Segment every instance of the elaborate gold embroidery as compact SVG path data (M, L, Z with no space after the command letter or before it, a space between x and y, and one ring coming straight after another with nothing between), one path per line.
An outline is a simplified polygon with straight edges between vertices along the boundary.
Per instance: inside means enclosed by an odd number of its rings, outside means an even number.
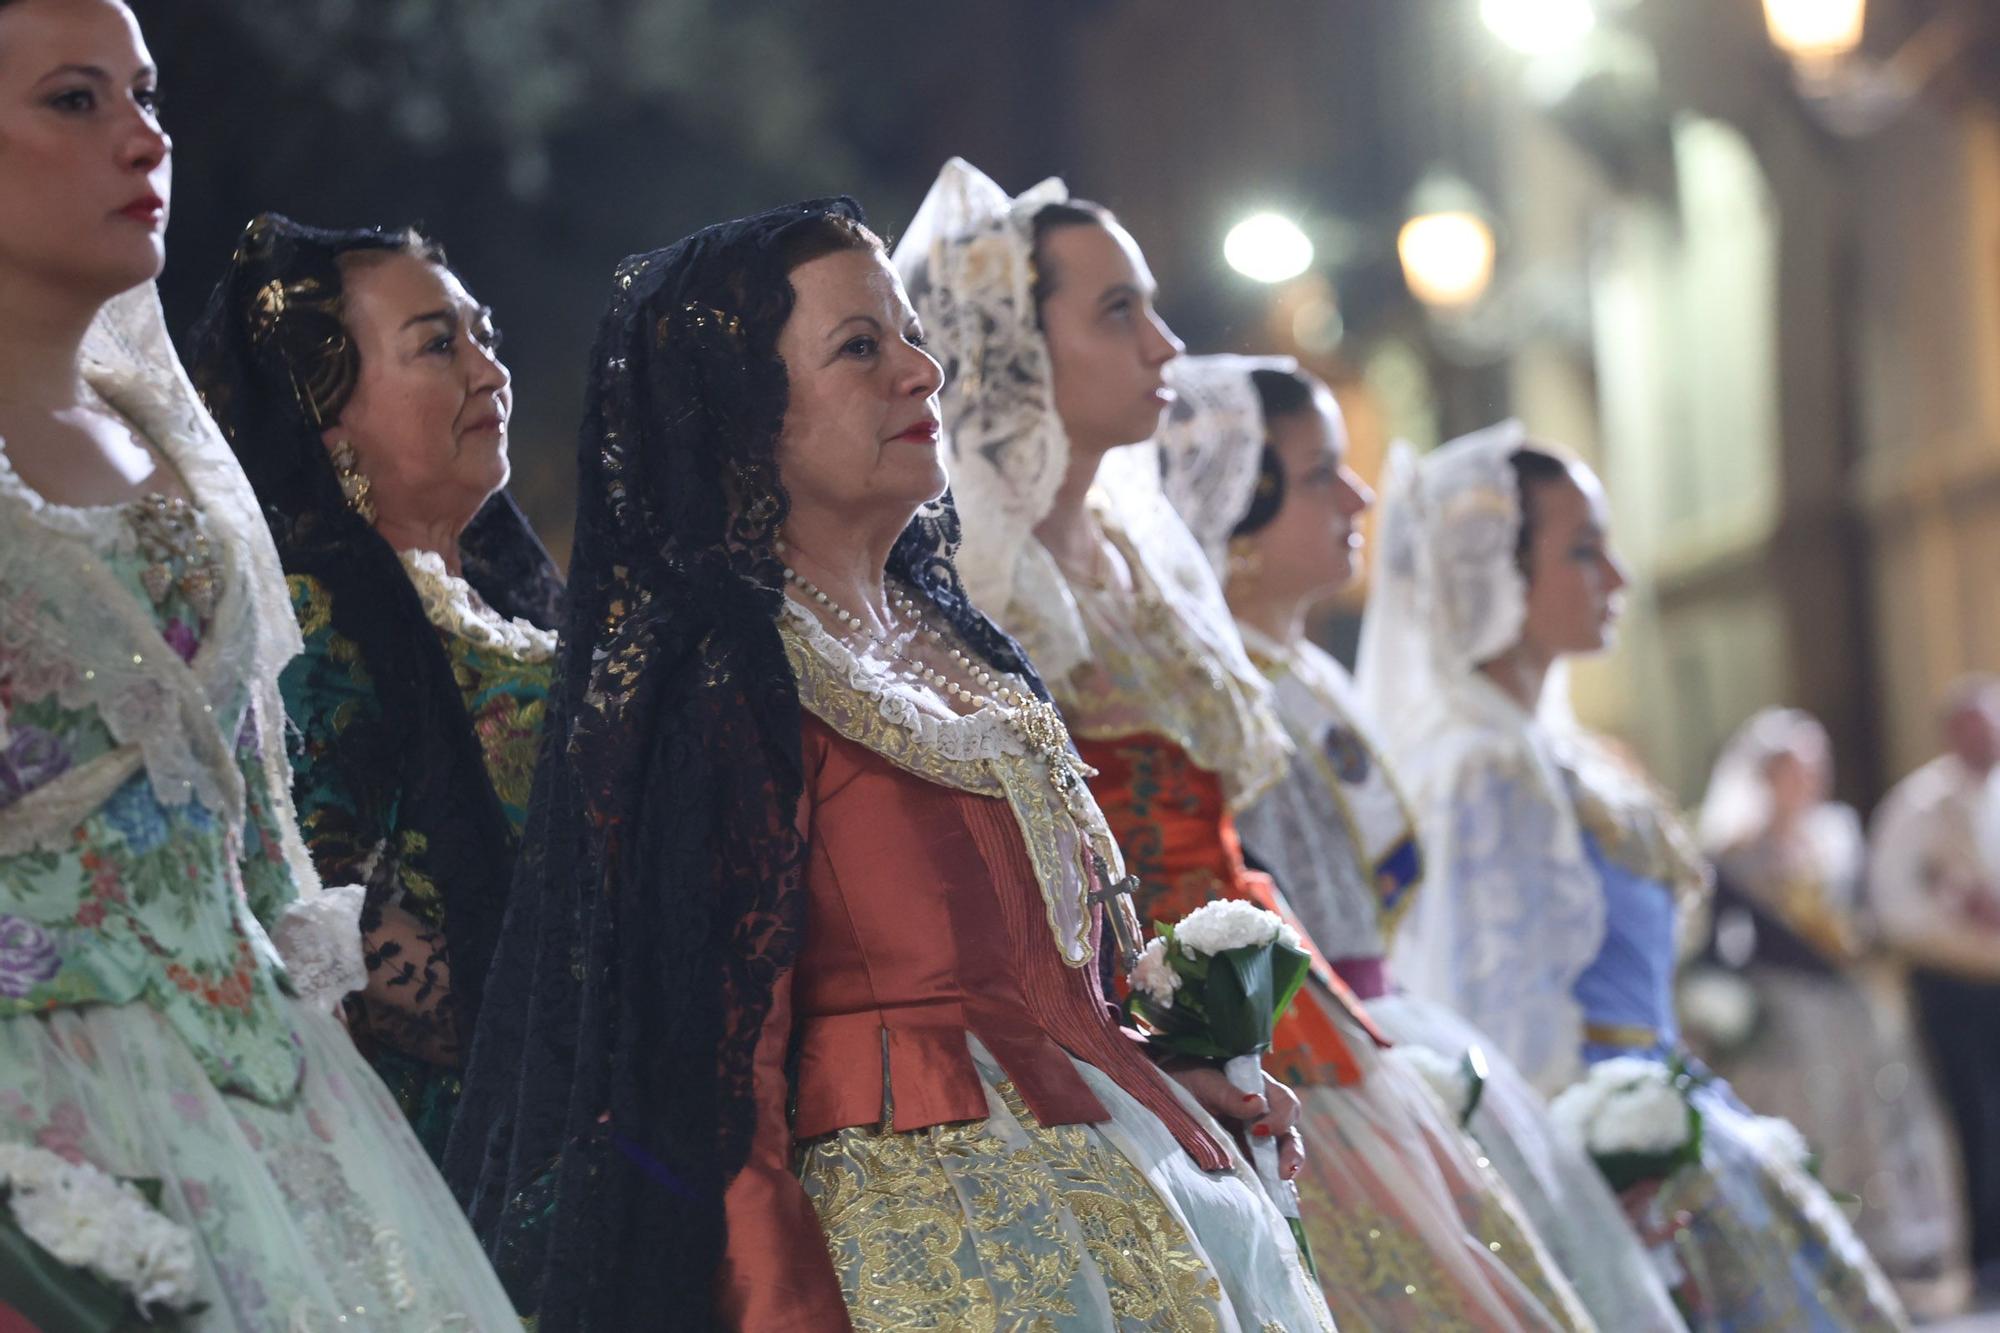
M1564 743L1560 759L1574 798L1579 825L1595 839L1606 858L1641 877L1672 886L1683 904L1705 896L1711 885L1710 870L1668 795L1631 767L1582 737Z
M309 638L325 630L331 623L332 600L324 585L317 579L307 575L289 575L286 580L302 635Z
M1460 1205L1472 1214L1468 1225L1472 1233L1530 1292L1542 1310L1567 1330L1593 1329L1594 1324L1572 1289L1565 1286L1559 1289L1551 1279L1553 1261L1546 1252L1530 1241L1527 1226L1498 1194L1488 1191L1477 1194L1470 1206ZM1501 1188L1497 1173L1488 1172L1495 1189Z
M1006 1330L1035 1333L1096 1299L1082 1265L1086 1254L1100 1276L1119 1328L1214 1333L1222 1291L1175 1217L1133 1167L1084 1126L1039 1127L1010 1083L996 1089L1026 1140L1012 1144L982 1121L901 1133L854 1127L806 1148L799 1173L820 1220L857 1330Z
M537 742L546 716L546 698L524 699L512 693L502 692L496 694L472 719L494 789L504 807L525 810L530 798L537 755Z
M1427 1243L1363 1197L1333 1199L1308 1171L1300 1180L1303 1220L1325 1296L1338 1326L1420 1328L1438 1333L1481 1333L1482 1326L1461 1308L1457 1288L1451 1283Z
M1163 594L1151 568L1113 518L1099 510L1105 534L1131 571L1134 590L1130 596L1065 575L1088 630L1092 658L1050 685L1075 735L1100 740L1143 732L1165 736L1187 751L1200 767L1223 776L1231 808L1240 809L1284 777L1287 741L1255 675L1246 680L1225 670Z

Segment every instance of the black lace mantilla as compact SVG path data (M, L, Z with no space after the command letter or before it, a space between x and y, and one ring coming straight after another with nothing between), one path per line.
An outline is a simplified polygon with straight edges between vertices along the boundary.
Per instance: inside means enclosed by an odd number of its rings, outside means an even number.
M444 951L450 969L450 1022L443 1022L430 996L412 993L406 1013L382 1017L427 1033L421 1044L448 1051L474 1029L516 853L516 839L493 788L448 658L396 553L347 503L321 437L321 420L335 418L359 371L359 360L338 318L342 254L410 248L412 233L391 229L325 231L266 214L251 223L190 337L191 376L247 473L266 515L287 575L311 576L327 591L334 631L357 646L380 709L342 729L333 744L334 782L359 811L394 811L397 825L425 840L427 868L440 893L448 942L431 935L395 956L377 942L383 900L394 890L396 850L329 840L314 851L317 869L328 882L370 882L363 927L370 936L370 966L430 976L438 959L407 957L411 947ZM509 496L494 495L460 538L463 575L493 608L547 628L556 624L562 587L556 567ZM435 246L419 245L425 257L444 261Z
M775 986L802 948L804 846L794 821L802 787L799 699L777 626L784 580L771 546L789 508L775 462L788 388L776 341L795 299L779 256L797 228L831 217L861 219L851 199L814 200L717 226L619 265L592 356L588 406L579 441L579 509L564 638L526 838L487 1006L471 1059L447 1168L510 1291L543 1332L711 1328L712 1288L726 1241L723 1193L746 1159L754 1123L753 1055ZM898 541L889 567L996 664L1027 674L1018 648L967 604L950 561L957 521L947 498L922 512Z

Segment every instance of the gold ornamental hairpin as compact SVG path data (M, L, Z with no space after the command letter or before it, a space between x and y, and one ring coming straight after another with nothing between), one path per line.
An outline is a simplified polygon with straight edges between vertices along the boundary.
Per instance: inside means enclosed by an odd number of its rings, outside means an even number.
M658 321L656 332L659 340L663 345L680 329L703 331L714 329L732 339L740 339L742 335L742 322L740 318L713 307L695 303L688 303Z

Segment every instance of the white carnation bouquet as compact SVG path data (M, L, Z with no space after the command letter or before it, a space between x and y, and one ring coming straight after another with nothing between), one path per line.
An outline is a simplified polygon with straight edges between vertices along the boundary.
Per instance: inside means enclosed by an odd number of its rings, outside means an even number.
M1559 1094L1549 1107L1555 1120L1585 1147L1616 1191L1667 1178L1682 1167L1699 1161L1703 1119L1691 1096L1698 1081L1683 1065L1622 1055L1594 1064L1583 1078Z
M47 1149L16 1143L0 1143L0 1193L8 1207L0 1222L0 1291L34 1326L88 1333L120 1333L129 1329L177 1327L177 1315L196 1313L196 1245L192 1233L160 1212L144 1187L158 1182L126 1182L87 1164L72 1163Z
M1461 1128L1468 1126L1483 1097L1489 1070L1483 1051L1476 1045L1469 1046L1456 1058L1430 1048L1411 1044L1399 1044L1385 1051L1386 1058L1411 1070Z
M1130 973L1131 991L1126 1003L1127 1012L1148 1034L1152 1045L1184 1057L1219 1064L1232 1086L1247 1094L1263 1095L1261 1056L1270 1049L1277 1020L1289 1006L1310 972L1311 960L1298 933L1273 912L1239 900L1217 900L1188 913L1177 925L1160 924ZM1276 1143L1264 1139L1252 1144L1251 1158L1268 1192L1291 1221L1304 1253L1295 1187L1278 1175Z

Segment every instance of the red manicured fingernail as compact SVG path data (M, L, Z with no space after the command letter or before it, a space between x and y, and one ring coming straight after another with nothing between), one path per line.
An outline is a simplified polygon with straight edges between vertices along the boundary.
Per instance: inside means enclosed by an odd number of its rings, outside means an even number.
M1270 1127L1260 1124L1253 1127L1252 1132L1256 1137L1269 1137L1271 1133Z
M1244 1103L1249 1104L1254 1103L1260 1100L1259 1094L1245 1094L1242 1099Z

